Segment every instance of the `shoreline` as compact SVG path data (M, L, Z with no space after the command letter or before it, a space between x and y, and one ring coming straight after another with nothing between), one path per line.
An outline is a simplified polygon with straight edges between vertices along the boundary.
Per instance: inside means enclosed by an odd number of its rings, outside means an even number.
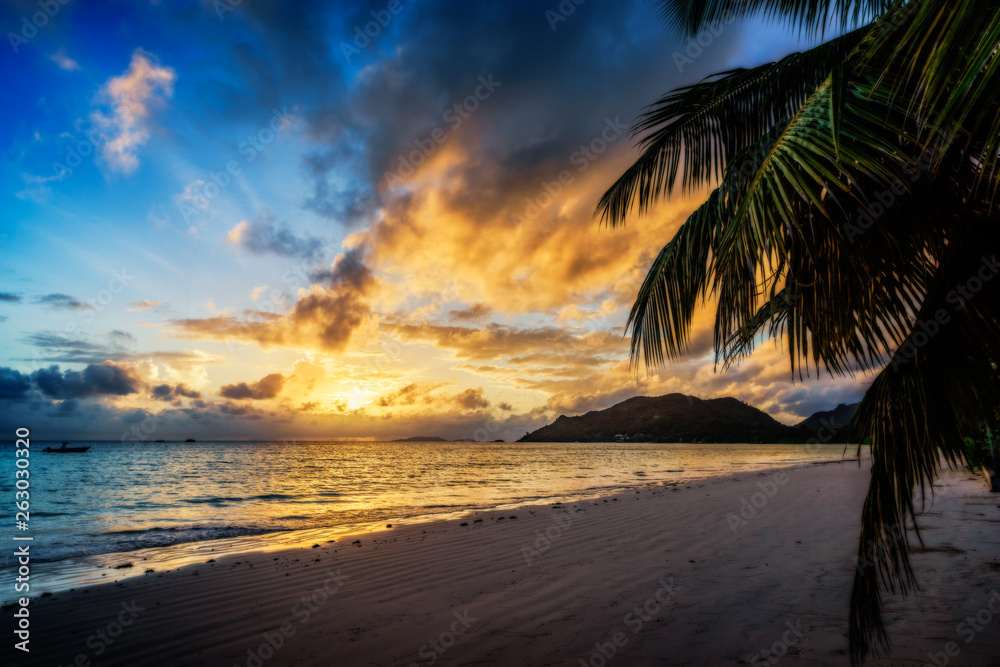
M31 603L32 652L13 664L73 664L77 657L103 665L204 665L208 667L351 664L401 665L528 664L708 664L760 664L761 651L783 651L782 664L847 664L847 611L861 503L868 485L868 465L847 460L716 478L675 487L644 488L569 504L483 511L465 521L457 519L400 526L383 532L306 548L226 556L173 571L61 593ZM925 544L911 558L922 589L903 599L886 594L885 620L894 645L892 656L866 664L922 665L951 641L959 642L962 657L949 664L987 665L1000 653L1000 614L966 645L955 626L988 603L991 590L1000 588L1000 501L987 493L980 477L962 471L944 471L935 485L935 502L919 518ZM767 498L744 523L733 528L727 518L760 491ZM140 610L133 620L123 608L133 603ZM99 632L115 633L112 643L101 640Z
M36 561L32 563L32 578L43 577L43 583L33 587L27 597L38 598L47 593L55 594L78 588L122 581L145 576L147 568L165 572L201 563L207 559L255 553L267 553L303 548L314 544L387 531L386 524L396 527L451 521L487 512L539 507L556 503L574 503L603 498L639 489L667 487L755 473L760 469L736 470L725 474L711 473L704 476L687 477L669 483L659 480L638 480L634 483L588 489L582 493L534 498L520 502L395 517L387 520L347 523L333 526L275 531L213 539L188 541L124 551L105 552L50 561ZM0 605L7 605L19 598L7 580L15 568L2 568L0 572ZM770 466L767 470L790 470L812 466L854 461L858 459L831 459ZM131 568L117 567L128 562L133 563Z

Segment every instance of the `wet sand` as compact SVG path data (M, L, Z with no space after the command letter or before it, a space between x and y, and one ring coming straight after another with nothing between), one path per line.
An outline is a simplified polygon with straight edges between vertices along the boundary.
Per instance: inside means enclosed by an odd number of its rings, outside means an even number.
M860 510L868 480L867 463L837 462L656 487L558 506L547 505L478 512L459 519L405 525L303 549L221 556L210 562L42 598L31 604L31 654L4 649L14 665L198 665L228 667L335 665L629 665L848 664L846 627ZM919 519L926 545L911 556L922 589L904 600L888 594L885 617L895 645L891 656L868 664L924 666L933 654L953 665L1000 664L1000 596L1000 560L1000 494L988 494L981 475L946 471L934 486L936 497Z

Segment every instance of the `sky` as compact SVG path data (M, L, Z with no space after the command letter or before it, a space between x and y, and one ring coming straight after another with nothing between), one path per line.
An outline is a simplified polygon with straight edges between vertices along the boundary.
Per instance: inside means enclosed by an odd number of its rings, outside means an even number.
M783 27L757 21L717 26L694 43L669 31L651 0L474 3L409 0L322 3L239 0L105 2L4 2L0 54L7 94L0 114L3 185L0 230L0 434L28 426L36 439L322 439L433 436L510 441L557 418L608 407L632 396L680 392L705 398L735 396L787 424L860 397L871 378L792 377L782 344L764 340L750 359L725 374L715 368L710 307L697 314L689 354L660 368L631 367L625 322L636 291L656 253L708 193L675 196L613 231L592 218L596 201L638 154L628 128L643 108L668 91L720 71L767 62L807 46Z

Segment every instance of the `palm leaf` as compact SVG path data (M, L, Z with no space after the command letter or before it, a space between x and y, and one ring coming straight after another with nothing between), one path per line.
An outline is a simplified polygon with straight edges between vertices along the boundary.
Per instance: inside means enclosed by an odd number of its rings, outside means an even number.
M613 227L623 223L633 205L643 214L655 200L671 191L679 177L684 190L690 191L717 180L731 157L753 143L776 124L787 121L815 89L867 34L867 29L859 29L805 52L792 54L776 62L749 69L737 69L716 74L700 83L672 91L653 104L638 120L632 130L632 134L646 134L639 144L642 152L639 158L601 198L595 214Z
M809 34L823 34L829 25L842 30L850 26L868 22L886 11L901 0L660 0L661 13L669 25L682 32L693 35L709 25L732 22L736 18L748 19L759 15L768 20L780 21L797 27L802 32Z
M953 241L939 267L936 290L927 298L917 317L918 324L867 392L852 423L857 440L871 439L873 464L871 484L863 507L857 571L852 591L849 626L850 648L853 662L860 663L873 648L888 648L888 639L880 614L882 589L905 593L916 584L908 556L908 525L917 530L914 496L917 488L924 498L942 462L956 467L964 458L963 436L979 434L984 415L995 416L1000 400L1000 315L1000 280L983 283L983 288L959 309L949 297L955 284L963 284L983 266L981 249L999 247L995 222L965 218L967 225L977 228Z

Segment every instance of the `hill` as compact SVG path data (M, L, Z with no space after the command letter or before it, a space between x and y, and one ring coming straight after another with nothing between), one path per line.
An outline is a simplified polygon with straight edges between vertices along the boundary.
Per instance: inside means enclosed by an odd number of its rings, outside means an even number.
M522 437L518 442L612 442L616 440L638 442L673 442L760 443L803 442L809 437L804 429L784 425L760 410L731 397L706 400L675 393L657 397L637 397L629 399L604 410L592 411L577 417L560 416L552 423Z
M849 431L848 427L860 403L840 404L833 410L817 412L795 426L808 432L808 437L815 437L823 442L836 443L845 443L849 441Z

